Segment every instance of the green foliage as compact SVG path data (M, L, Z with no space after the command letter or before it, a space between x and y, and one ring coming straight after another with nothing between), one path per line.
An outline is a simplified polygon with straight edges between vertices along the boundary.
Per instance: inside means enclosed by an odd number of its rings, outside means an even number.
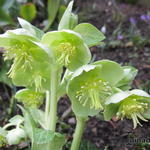
M82 140L81 145L79 150L98 150L95 145L91 143L88 141L83 141Z
M92 25L88 23L82 23L78 25L74 28L74 31L80 33L82 37L83 38L85 43L90 47L94 46L95 45L99 45L101 41L105 39L105 37L97 28Z
M34 19L35 19L36 15L37 12L36 7L33 3L28 3L23 5L22 5L20 9L20 14L22 17L23 18L30 22Z

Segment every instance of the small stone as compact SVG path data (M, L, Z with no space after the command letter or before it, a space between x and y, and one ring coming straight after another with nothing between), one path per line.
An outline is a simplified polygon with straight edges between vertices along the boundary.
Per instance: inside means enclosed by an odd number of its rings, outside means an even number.
M69 118L68 123L74 125L76 122L75 118L73 117L71 118Z

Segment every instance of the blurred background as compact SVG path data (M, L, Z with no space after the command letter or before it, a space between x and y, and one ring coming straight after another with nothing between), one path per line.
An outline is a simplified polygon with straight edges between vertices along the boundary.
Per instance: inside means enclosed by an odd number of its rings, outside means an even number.
M74 13L79 15L79 22L88 22L93 24L106 35L106 40L99 46L91 48L91 51L93 56L92 60L108 59L116 61L124 65L131 65L138 69L139 72L133 84L133 88L139 88L150 92L150 0L75 0ZM114 119L109 122L103 121L102 115L98 115L95 117L90 119L86 128L80 150L150 150L150 122L143 122L143 127L137 127L137 129L133 130L132 122L128 120L118 121ZM59 22L70 0L0 0L0 34L4 33L7 29L14 29L19 27L17 20L17 17L21 17L32 23L34 25L45 31L56 30ZM14 95L18 87L14 87L11 81L6 74L8 72L11 62L7 61L4 62L2 58L3 50L4 49L0 48L0 126L3 126L12 115L21 113L16 106L16 100L14 99ZM70 104L66 95L59 102L58 114L62 120L58 124L58 131L61 132L66 133L68 141L63 150L69 150L70 143L72 139L72 134L75 127L75 120L74 116L70 111ZM16 150L18 149L27 150L27 144L22 142L17 149L17 147L13 147L1 148L1 150ZM130 138L144 139L148 142L129 142Z

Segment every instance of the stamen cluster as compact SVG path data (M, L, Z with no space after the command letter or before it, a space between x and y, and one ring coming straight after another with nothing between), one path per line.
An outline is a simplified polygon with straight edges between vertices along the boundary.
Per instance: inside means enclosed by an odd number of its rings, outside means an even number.
M81 86L80 91L79 89L76 93L76 97L83 106L88 105L86 104L90 105L91 110L92 108L97 109L103 109L102 103L103 104L106 98L107 97L111 95L112 93L112 89L108 82L106 82L100 79L92 81L88 81Z
M15 74L16 71L20 68L21 68L25 71L27 69L32 69L32 65L31 64L33 60L32 56L28 53L28 49L30 49L24 44L19 45L15 44L17 45L10 47L12 48L7 48L5 54L4 53L5 59L5 60L9 59L13 59L14 58L13 64L12 65L8 73L9 75L9 77L13 78Z
M72 45L72 44L68 42L63 42L65 43L60 43L58 47L57 54L56 53L57 57L57 60L60 65L65 65L66 66L70 63L72 56L76 55L75 54L75 51L76 47Z
M148 121L141 115L144 113L145 109L149 108L148 107L148 103L144 102L141 102L134 98L133 99L129 98L131 99L125 99L123 103L122 101L121 107L120 105L119 110L117 114L117 117L123 119L125 117L129 119L132 119L134 124L134 128L136 128L137 124L141 125L141 122L140 124L139 119L143 120L144 121Z

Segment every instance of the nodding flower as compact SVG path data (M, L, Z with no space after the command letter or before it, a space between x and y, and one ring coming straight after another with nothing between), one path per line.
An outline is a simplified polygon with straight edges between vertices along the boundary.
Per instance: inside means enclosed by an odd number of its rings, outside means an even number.
M144 113L144 112L148 107L148 103L146 102L141 102L137 100L139 99L133 98L129 97L131 98L126 99L122 102L116 115L117 115L117 117L122 119L126 117L126 118L131 119L133 120L134 128L138 127L137 126L137 124L141 125L142 126L139 120L140 118L143 121L147 121L142 114Z
M44 97L42 93L36 92L28 89L25 89L18 91L15 96L18 101L23 103L26 107L39 108L43 103Z
M75 114L79 116L91 116L95 115L99 112L104 110L106 101L112 94L113 96L115 84L122 78L123 71L119 64L116 63L112 61L107 60L103 60L95 63L96 64L82 66L73 73L71 78L69 82L68 83L67 89L67 93L72 103L72 107ZM115 71L119 73L119 76L114 76Z
M111 97L110 98L106 103L109 107L110 104L112 109L114 107L115 111L116 109L116 114L117 118L122 119L126 118L128 119L132 119L134 127L134 129L136 128L138 124L141 126L143 126L142 125L139 120L145 121L146 123L147 119L145 116L145 114L150 108L150 95L149 95L145 92L141 90L136 90L138 89L130 91L122 92L116 94ZM106 113L108 108L109 110L109 108L110 107L106 108Z
M41 47L36 44L35 45L36 37L34 40L34 37L30 36L26 30L21 28L21 29L12 30L8 31L0 36L0 46L5 48L4 49L4 56L5 60L13 60L13 62L10 69L8 73L9 77L12 78L13 83L17 86L33 87L38 91L42 91L47 89L46 81L49 80L50 72L50 67L49 69L50 64L48 55ZM45 71L43 71L43 68L45 68ZM35 78L34 74L35 75L37 76Z
M83 65L89 63L91 56L90 51L86 44L84 42L81 36L77 33L73 31L69 30L60 30L62 31L57 31L49 32L44 35L42 39L42 43L43 43L49 47L53 52L56 60L56 62L58 65L58 66L62 67L64 66L70 70L74 70Z

